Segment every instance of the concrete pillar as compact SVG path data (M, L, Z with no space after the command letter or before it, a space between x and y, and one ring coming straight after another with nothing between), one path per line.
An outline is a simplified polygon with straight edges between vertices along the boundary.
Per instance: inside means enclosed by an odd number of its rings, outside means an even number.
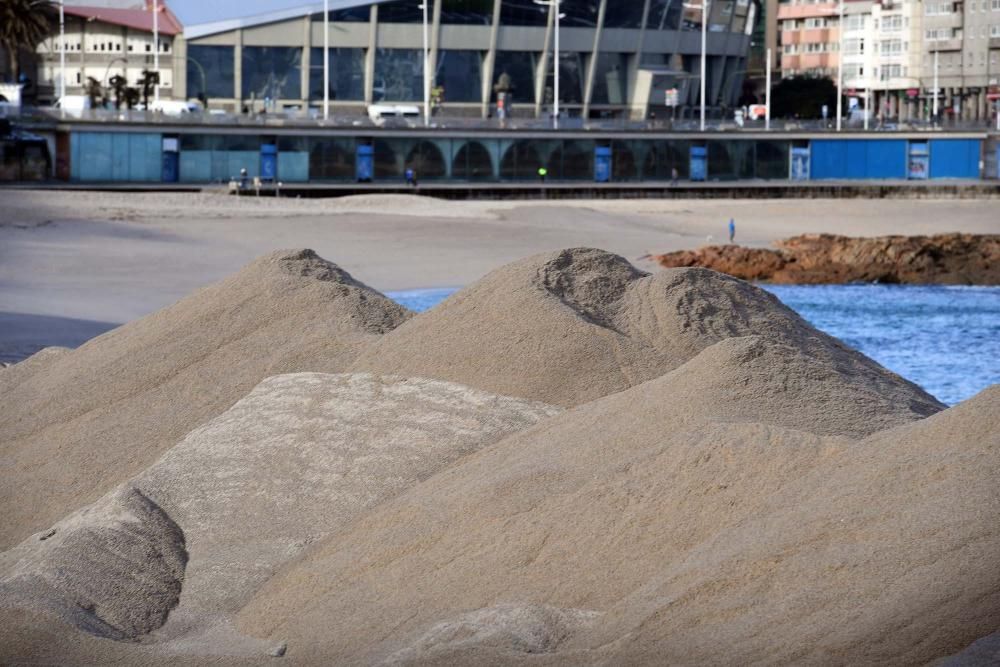
M499 28L500 20L501 0L494 0L493 12L489 48L483 64L483 85L481 117L486 118L489 114L493 89Z
M377 42L378 14L378 4L373 4L370 9L369 34L369 47L367 51L365 65L365 92L364 99L366 105L371 105L373 101L374 68Z
M595 29L593 45L587 69L584 87L583 106L582 115L585 119L589 117L597 63L599 55L599 50L606 13L607 5L608 0L601 0L598 13L597 29Z
M429 64L431 85L432 89L437 85L436 76L440 37L440 23L442 0L433 0L433 5L430 30L430 49Z
M236 30L236 43L234 49L234 98L236 101L236 111L239 112L244 103L243 97L242 74L243 29L241 28Z
M541 57L536 73L536 79L535 83L536 89L535 117L541 117L545 99L545 85L549 69L550 53L554 38L554 13L550 7L548 15L548 19Z
M627 89L630 96L631 117L635 119L643 119L648 115L649 97L648 87L642 87L638 85L639 71L643 49L651 0L644 0L644 7L639 37L634 54L628 58L629 67L627 75L628 79ZM645 96L640 94L640 88L645 88Z
M173 94L176 99L185 100L189 99L187 84L187 45L186 41L180 33L174 37L173 44Z
M301 101L303 108L307 110L309 105L310 93L309 86L310 82L312 21L311 15L307 14L304 18L303 50L301 60L301 74L300 78L301 86Z

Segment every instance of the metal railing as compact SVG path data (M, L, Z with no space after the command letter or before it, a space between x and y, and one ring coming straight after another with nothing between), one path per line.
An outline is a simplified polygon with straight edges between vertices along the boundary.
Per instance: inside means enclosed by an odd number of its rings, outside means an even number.
M366 114L335 114L324 120L317 110L246 114L211 112L173 114L153 111L103 109L61 110L48 107L0 107L0 116L21 124L42 126L59 122L129 123L149 125L175 125L244 128L270 128L293 127L343 129L362 128L372 131L383 129L498 131L509 130L567 132L699 132L698 119L663 120L659 119L635 120L622 118L604 119L561 118L558 129L553 128L551 119L530 117L492 118L487 119L444 115L433 117L429 127L424 126L422 119L392 118L376 124ZM850 132L981 131L995 130L995 120L966 121L946 119L939 122L920 120L892 121L872 121L866 131L861 120L851 120L843 123L843 129ZM771 119L770 133L795 132L836 133L834 119ZM764 120L738 121L720 118L717 110L714 119L706 120L706 131L716 133L765 132Z

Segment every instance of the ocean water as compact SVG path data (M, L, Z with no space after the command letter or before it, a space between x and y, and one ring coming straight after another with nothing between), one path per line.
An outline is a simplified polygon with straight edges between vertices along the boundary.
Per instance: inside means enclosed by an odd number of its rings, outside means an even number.
M1000 383L1000 287L863 285L784 286L762 285L816 327L838 338L891 370L916 383L943 402L952 405L972 396L991 384ZM417 312L429 309L452 294L457 289L436 289L388 293L391 298Z

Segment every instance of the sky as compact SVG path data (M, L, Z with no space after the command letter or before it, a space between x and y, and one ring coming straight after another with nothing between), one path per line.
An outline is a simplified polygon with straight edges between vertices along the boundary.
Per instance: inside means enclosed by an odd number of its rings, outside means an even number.
M168 6L180 20L183 25L191 25L242 17L247 17L292 8L311 5L323 0L166 0Z

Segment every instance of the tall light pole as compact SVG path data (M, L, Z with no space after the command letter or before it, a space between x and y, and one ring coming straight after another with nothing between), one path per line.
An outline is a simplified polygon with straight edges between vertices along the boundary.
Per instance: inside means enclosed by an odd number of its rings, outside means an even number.
M766 53L766 105L765 130L770 131L771 109L771 90L772 60L772 52L770 48L766 48Z
M937 123L937 121L939 110L938 106L939 92L939 59L938 61L939 50L934 51L933 79L934 95L932 105L932 123Z
M425 0L421 6L423 13L423 75L424 109L424 118L425 126L430 126L430 90L429 37L428 14L428 7L430 0Z
M65 34L64 0L60 0L59 9L60 35L60 98L64 98L66 94L65 47L66 47Z
M709 0L702 0L701 62L700 63L701 78L700 93L700 131L704 132L706 128L706 95L707 73L706 67L707 35L707 27Z
M324 69L323 84L323 116L324 120L328 120L329 116L329 0L324 0L324 19L323 23L324 35L324 46L323 65Z
M560 7L562 0L533 0L534 4L553 8L555 13L554 22L554 87L553 114L553 128L558 129L560 110L559 106L560 102L560 23L561 16Z
M844 0L839 0L839 29L838 52L838 75L837 90L836 119L836 129L838 132L842 130L843 79L844 57L844 35L846 27L844 20Z
M159 55L158 22L158 16L159 12L157 0L153 0L153 30L154 52L154 69L156 73L154 88L154 101L159 101Z

